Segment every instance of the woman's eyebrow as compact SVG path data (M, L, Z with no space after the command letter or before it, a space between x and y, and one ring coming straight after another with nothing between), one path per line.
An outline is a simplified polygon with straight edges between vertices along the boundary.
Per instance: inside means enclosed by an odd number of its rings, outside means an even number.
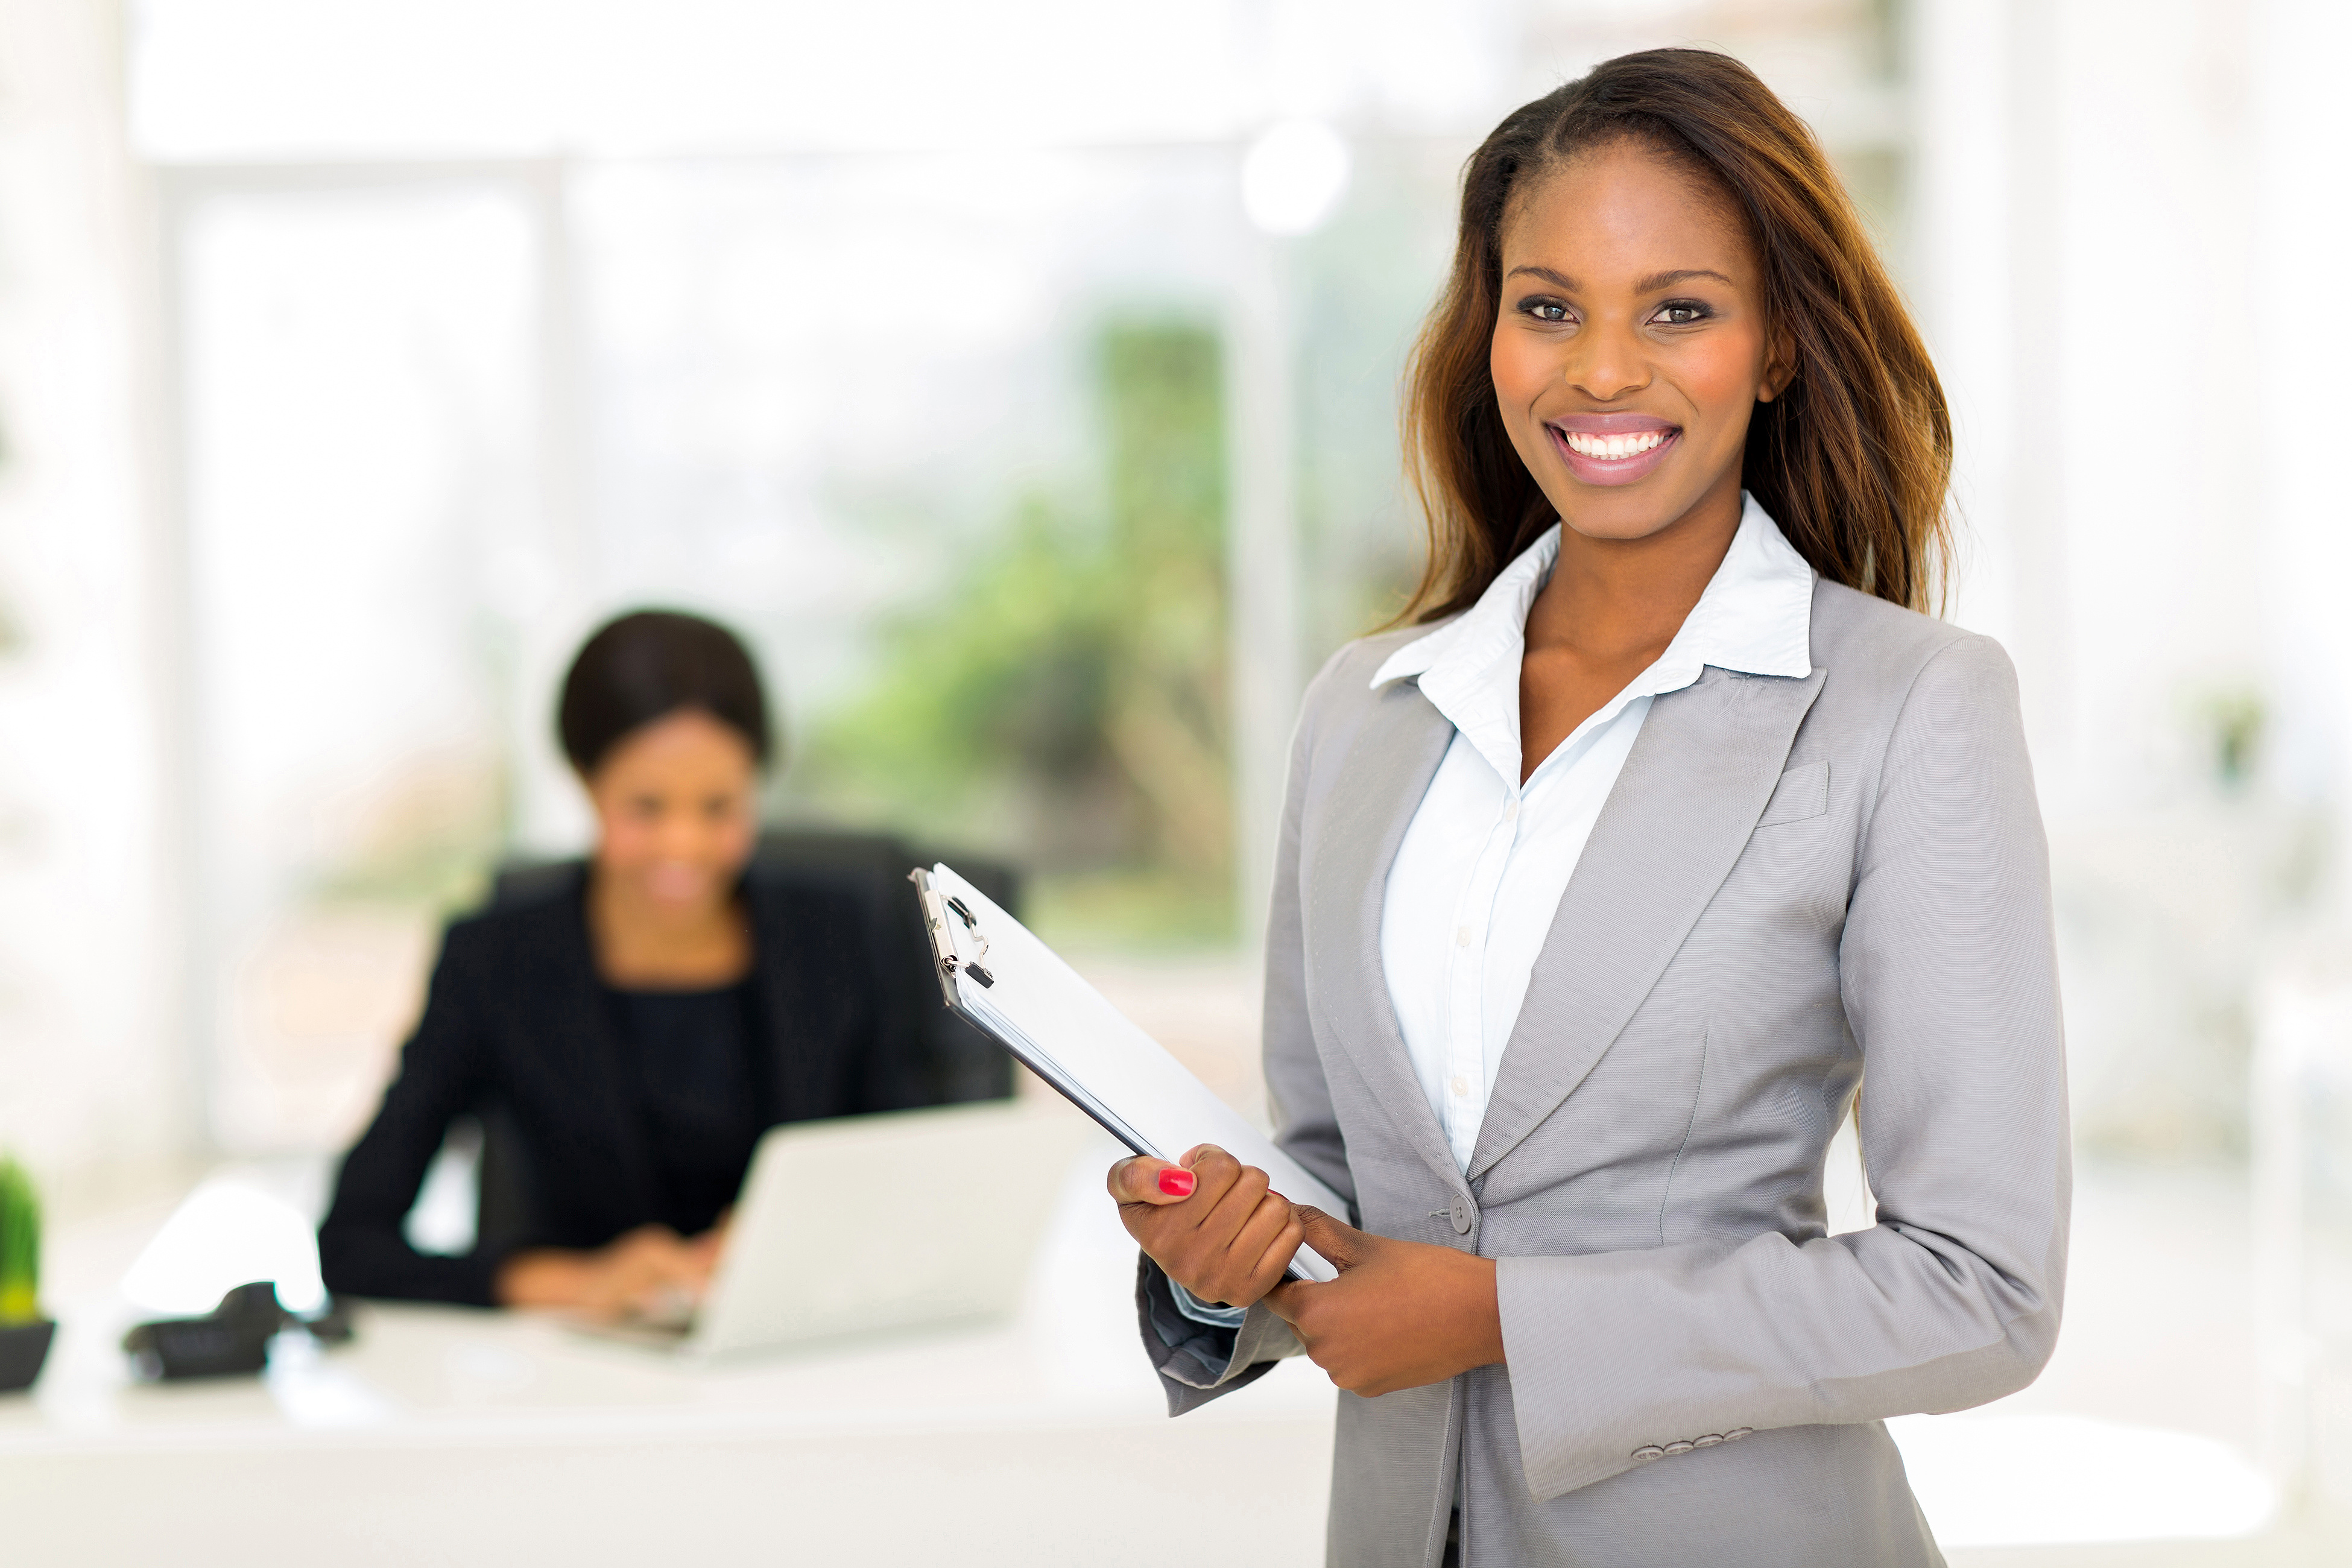
M1640 294L1655 292L1694 279L1707 278L1736 288L1733 280L1720 272L1706 268L1682 268L1654 272L1636 280L1633 291ZM1565 290L1578 292L1581 287L1574 279L1547 267L1525 265L1513 268L1506 276L1507 279L1524 274L1540 278Z
M1511 268L1506 275L1506 279L1524 274L1540 278L1565 290L1577 291L1580 287L1573 279L1546 267L1525 265Z
M1644 277L1635 283L1634 292L1644 294L1658 291L1696 278L1707 278L1736 288L1732 279L1717 271L1706 268L1685 268L1656 272Z

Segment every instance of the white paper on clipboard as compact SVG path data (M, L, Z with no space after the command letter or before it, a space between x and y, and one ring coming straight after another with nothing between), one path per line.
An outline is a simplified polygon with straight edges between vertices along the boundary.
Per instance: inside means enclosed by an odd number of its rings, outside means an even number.
M912 872L948 1005L980 1027L1136 1153L1171 1161L1196 1143L1213 1143L1267 1173L1274 1192L1345 1220L1347 1203L1217 1096L1018 921L944 864ZM1302 1246L1289 1268L1293 1276L1321 1283L1338 1277L1331 1263Z

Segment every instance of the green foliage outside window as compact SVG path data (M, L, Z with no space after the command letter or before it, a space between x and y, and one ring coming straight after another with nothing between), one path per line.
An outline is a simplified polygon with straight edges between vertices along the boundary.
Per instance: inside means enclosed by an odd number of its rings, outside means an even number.
M953 574L941 598L885 627L878 672L862 699L816 732L802 763L802 788L822 807L1013 856L1033 873L1033 912L1057 940L1220 940L1231 937L1233 869L1223 533L1225 479L1219 342L1210 331L1185 323L1114 322L1098 332L1092 352L1105 451L1099 510L1026 498L984 552Z

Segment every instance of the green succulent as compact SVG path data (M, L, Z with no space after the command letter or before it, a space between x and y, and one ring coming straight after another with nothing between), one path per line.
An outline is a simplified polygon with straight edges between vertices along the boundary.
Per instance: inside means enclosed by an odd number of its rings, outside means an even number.
M0 1157L0 1327L37 1321L40 1246L40 1207L30 1175L13 1158Z

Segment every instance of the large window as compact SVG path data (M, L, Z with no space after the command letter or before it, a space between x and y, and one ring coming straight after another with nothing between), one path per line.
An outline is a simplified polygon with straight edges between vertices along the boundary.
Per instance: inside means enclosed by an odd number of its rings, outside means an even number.
M1329 436L1325 461L1283 479L1311 504L1310 641L1335 641L1384 600L1402 556L1389 411L1395 365L1435 260L1448 163L1411 144L1363 172L1359 217L1275 257L1243 220L1229 147L1127 151L178 171L169 178L198 736L199 973L217 1131L237 1147L331 1142L362 1116L419 994L436 922L475 893L501 855L576 852L585 824L550 735L552 691L570 650L599 617L632 604L683 605L721 616L753 640L779 694L794 757L778 787L778 812L891 825L1013 856L1035 869L1043 917L1084 938L1230 942L1236 928L1233 714L1229 576L1250 566L1226 547L1238 332L1317 333L1329 342L1322 378L1277 387ZM1233 299L1239 275L1286 288L1319 263L1359 281L1311 320L1244 322Z

